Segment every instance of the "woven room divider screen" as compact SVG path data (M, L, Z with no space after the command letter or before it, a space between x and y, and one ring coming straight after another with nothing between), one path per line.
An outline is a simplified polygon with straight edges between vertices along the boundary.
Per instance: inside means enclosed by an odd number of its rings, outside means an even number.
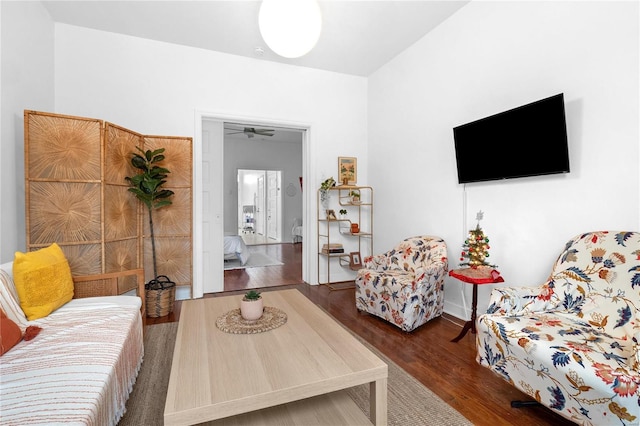
M130 192L125 178L138 172L129 162L136 146L145 149L165 148L166 159L159 165L171 170L164 187L173 191L172 204L154 211L154 227L158 275L166 275L179 286L188 286L191 295L192 273L192 137L147 136L101 120L42 112L24 110L26 234L27 251L36 250L56 242L68 258L73 275L82 275L113 272L144 267L146 282L154 278L152 253L147 208ZM123 292L135 287L135 279L119 283Z

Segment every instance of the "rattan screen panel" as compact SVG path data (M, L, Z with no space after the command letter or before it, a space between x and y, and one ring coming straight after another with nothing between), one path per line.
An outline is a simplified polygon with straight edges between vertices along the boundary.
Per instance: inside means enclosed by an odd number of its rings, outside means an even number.
M159 164L168 169L170 173L167 179L167 183L166 187L183 187L192 188L192 138L153 136L144 136L144 142L145 151L147 149L155 150L161 147L166 149L164 153L166 159Z
M158 275L166 275L179 286L191 285L192 281L192 255L192 241L191 237L163 237L155 236ZM148 281L154 278L153 273L153 261L151 243L150 238L145 238L145 254L144 258L145 280Z
M100 183L44 182L36 181L30 183L28 198L28 221L29 229L28 238L30 247L48 245L55 241L59 244L97 242L101 241L101 188Z
M128 270L137 268L138 262L137 252L138 248L138 241L135 237L127 240L114 241L105 243L105 256L106 270L110 272Z
M138 220L139 210L138 201L132 193L128 191L127 187L111 185L105 185L104 190L104 209L105 225L104 234L107 241L136 237L138 234Z
M68 259L74 275L96 274L145 267L146 280L154 279L150 243L148 239L147 210L128 189L128 184L124 178L138 172L131 165L130 160L136 146L148 149L165 148L166 161L161 164L171 170L166 188L174 191L173 204L155 212L154 217L157 242L158 273L167 275L179 285L191 286L192 276L192 138L161 136L145 136L101 120L25 110L25 185L27 237L27 250L36 250L55 242L60 245ZM119 283L127 289L135 285L135 278ZM143 241L143 231L146 227L147 235Z
M142 140L142 135L127 129L118 126L111 123L105 122L105 138L106 142L104 155L105 161L104 180L106 183L120 185L128 187L125 177L134 175L137 171L131 164L131 156L133 152L137 153L136 146L141 146Z
M28 153L27 160L27 171L30 179L89 181L101 181L101 136L102 126L99 120L42 113L35 113L30 115L25 131L26 149Z
M165 160L158 164L170 170L165 188L174 191L171 205L153 211L153 215L157 265L158 275L166 275L179 286L191 286L192 282L192 146L191 138L155 136L144 136L144 148L154 150L161 147L165 149ZM151 280L153 273L153 263L148 216L148 211L145 207L143 215L144 219L144 265L146 278Z
M175 192L171 198L172 204L153 211L154 234L157 236L191 236L191 207L192 203L191 194L191 190L187 188L171 188L166 187ZM148 210L145 206L144 211L144 236L150 236Z
M112 272L136 269L138 264L138 238L135 237L125 240L106 242L104 246L105 260L105 268L107 272ZM136 276L130 276L119 279L118 288L122 291L127 291L136 287Z
M61 245L61 248L67 259L73 275L86 275L99 274L103 272L102 267L102 244L84 244L82 245Z

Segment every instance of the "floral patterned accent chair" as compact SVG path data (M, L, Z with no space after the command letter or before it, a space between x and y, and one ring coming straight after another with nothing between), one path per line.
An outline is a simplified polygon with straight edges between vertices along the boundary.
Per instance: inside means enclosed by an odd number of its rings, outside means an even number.
M442 314L444 301L444 280L448 272L447 247L444 240L435 236L415 236L404 240L394 248L386 253L369 256L363 259L363 268L358 271L355 283L356 308L377 316L408 332Z
M640 381L640 344L640 232L602 231L581 234L568 241L558 258L547 281L539 287L509 287L497 288L492 291L487 312L478 318L476 341L478 351L477 361L541 404L576 423L587 425L640 425L639 387Z

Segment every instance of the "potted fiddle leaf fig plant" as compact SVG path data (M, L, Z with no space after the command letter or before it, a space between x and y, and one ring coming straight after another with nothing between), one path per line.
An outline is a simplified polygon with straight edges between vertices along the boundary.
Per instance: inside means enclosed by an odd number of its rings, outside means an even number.
M240 309L242 318L249 321L253 321L259 319L263 314L264 309L263 300L261 296L261 293L255 290L249 290L244 296L241 301Z
M137 146L138 153L132 152L131 162L132 166L141 171L133 176L125 177L130 186L127 190L134 194L148 209L149 224L152 253L154 279L145 284L147 316L158 317L164 316L172 312L175 299L175 284L165 275L158 275L157 268L156 250L153 217L153 211L172 204L170 198L175 192L162 188L170 171L157 164L165 160L164 154L165 148L145 151Z

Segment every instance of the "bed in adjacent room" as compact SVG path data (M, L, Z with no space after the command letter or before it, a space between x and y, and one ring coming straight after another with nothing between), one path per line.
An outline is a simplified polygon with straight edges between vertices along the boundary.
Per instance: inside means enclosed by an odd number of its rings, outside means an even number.
M224 235L224 260L232 260L237 259L240 261L241 265L245 265L250 255L249 251L244 241L241 236L237 235Z

